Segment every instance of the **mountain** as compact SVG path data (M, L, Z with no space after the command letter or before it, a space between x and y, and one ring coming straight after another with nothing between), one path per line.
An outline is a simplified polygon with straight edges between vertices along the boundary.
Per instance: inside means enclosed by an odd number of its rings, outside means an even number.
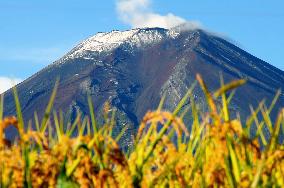
M236 94L232 101L230 108L236 112L234 116L239 112L241 117L245 118L250 112L249 105L256 107L261 100L265 98L267 102L271 102L278 89L284 89L284 72L253 56L222 38L201 30L184 30L181 26L170 30L159 28L147 28L124 31L113 31L105 33L99 33L85 40L60 59L34 75L17 86L24 116L26 121L32 119L35 111L40 115L44 114L44 108L49 100L56 78L60 76L60 84L54 107L57 111L62 110L66 116L74 117L78 109L84 114L88 114L87 94L91 95L95 105L95 110L98 115L102 110L104 103L108 101L111 105L117 109L118 131L125 125L129 125L128 133L132 134L147 111L156 108L162 96L166 94L165 108L172 110L177 104L194 81L197 73L201 74L211 91L220 87L220 74L221 72L226 83L232 80L243 78L248 80L247 84L237 89ZM12 90L5 93L5 115L15 114ZM194 91L194 97L202 104L204 100L204 96L200 88L196 87ZM275 109L284 106L284 97L282 93ZM276 116L278 110L273 110L272 117ZM8 135L13 136L14 132L10 131Z

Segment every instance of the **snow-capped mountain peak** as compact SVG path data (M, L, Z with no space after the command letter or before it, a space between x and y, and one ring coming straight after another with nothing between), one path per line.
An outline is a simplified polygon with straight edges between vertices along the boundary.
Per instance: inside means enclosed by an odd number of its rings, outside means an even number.
M101 32L85 40L74 48L66 57L67 59L72 58L76 58L83 57L86 53L90 52L95 53L109 52L123 44L128 43L131 48L128 50L133 50L134 47L140 47L146 45L154 44L161 41L165 38L175 38L180 34L174 30L170 30L159 28L146 28L140 29L135 29L124 31L119 31L115 30L110 32L104 32L106 33Z
M264 98L270 103L274 98L276 91L280 88L284 89L284 72L253 56L224 39L201 30L187 30L182 27L169 30L158 28L148 28L125 31L113 31L106 33L99 33L85 40L62 58L18 85L19 97L26 120L32 119L35 111L39 114L40 120L44 115L44 106L48 103L56 78L60 76L60 83L53 109L58 112L62 110L67 118L76 118L79 110L82 115L89 115L87 95L91 96L95 105L95 112L99 118L104 109L104 105L107 101L116 111L117 125L115 130L118 134L126 124L130 125L124 140L125 145L131 142L132 135L148 110L155 109L159 104L162 96L166 96L163 109L172 111L194 82L197 73L202 75L211 92L220 87L220 72L226 82L242 78L248 80L246 85L239 88L231 102L229 107L232 112L232 118L243 117L250 113L250 105L257 107ZM9 90L5 94L5 116L15 115L16 111L14 102L13 91ZM200 104L200 109L206 109L207 105L200 87L196 87L193 91L194 100ZM275 110L284 106L284 97L282 93L275 105ZM278 109L271 112L273 120L278 114ZM10 133L11 137L17 135L16 131ZM103 123L103 118L97 120Z

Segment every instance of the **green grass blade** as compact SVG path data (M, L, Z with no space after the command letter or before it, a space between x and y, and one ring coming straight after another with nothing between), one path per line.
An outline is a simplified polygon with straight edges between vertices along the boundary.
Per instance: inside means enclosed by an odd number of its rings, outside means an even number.
M91 136L91 129L90 120L88 116L86 122L87 120L87 135L90 136Z
M157 110L160 111L162 110L166 97L167 96L163 95L159 103Z
M258 117L257 116L260 111L262 105L263 107L265 100L262 100L259 104L257 109L255 111L254 109L251 105L249 106L251 113L250 117L246 120L246 124L244 125L246 125L244 129L247 135L246 135L248 138L252 136L250 130L253 123L254 122L256 122L257 120L257 124L259 124L258 121Z
M207 104L210 110L212 118L213 118L213 124L215 125L219 125L221 121L221 117L218 114L218 109L213 98L211 93L209 91L204 81L201 76L202 75L197 74L196 78L199 83L200 86L202 90L205 95L205 98L207 102Z
M230 90L232 90L239 87L243 85L248 81L244 79L240 79L242 80L237 80L233 81L228 84L224 85L219 89L215 92L214 92L213 96L216 98L220 96L224 93L225 93Z
M34 112L34 118L36 129L36 131L40 131L39 119L38 118L37 112Z
M282 131L282 135L284 135L284 111L282 109L282 120L281 124L282 126L281 125Z
M83 120L82 125L81 123L81 128L79 129L80 131L79 132L79 136L83 136L84 135L87 124L87 119L86 116ZM79 126L79 123L78 124Z
M276 93L275 97L274 97L268 110L269 114L270 114L276 103L281 95L281 90L278 90Z
M194 82L191 87L190 87L188 91L185 95L181 100L175 109L173 113L174 117L175 116L180 112L182 108L186 103L190 96L191 96L194 89L196 85L196 82Z
M64 126L64 117L63 112L61 109L59 112L59 118L60 128L61 134L64 134L65 133Z
M261 114L262 112L263 119L268 128L270 136L272 134L273 130L273 128L271 120L269 116L269 114L268 110L264 107L261 108Z
M112 137L113 131L115 124L116 111L113 109L112 112L111 117L109 131L108 129L109 133L109 136Z
M228 104L230 104L232 100L236 93L236 89L232 90L232 91L229 96L227 100L228 102Z
M56 111L54 111L53 114L55 127L56 133L56 135L59 141L61 140L61 135L60 126L58 118Z
M53 136L53 127L49 125L51 125L49 120L47 123L48 126L49 124L48 129L48 137L50 142L52 143L54 141Z
M33 130L32 129L32 120L30 120L28 121L28 125L26 131L26 132L29 131Z
M91 115L91 120L93 131L94 134L98 132L96 118L95 119L95 114L93 104L91 97L92 96L88 96L88 102L90 117Z
M283 119L284 109L282 109L277 118L273 131L270 141L269 146L268 144L268 149L269 151L273 151L275 149L278 142L278 137L280 132L281 124L281 123Z
M252 112L252 116L251 116L253 119L255 123L257 129L256 132L255 138L258 138L256 137L260 136L261 140L265 147L267 144L267 142L265 137L263 133L263 127L264 123L262 121L261 124L259 122L257 117L257 113L260 111L262 106L260 104L257 110L254 110L252 106L250 106L250 108ZM251 136L250 135L249 131L250 125L251 125L250 120L246 121L250 123L249 126L247 122L247 126L245 130L247 133L247 137Z
M168 129L168 128L172 122L172 120L170 121L168 121L163 127L158 134L155 140L150 144L148 152L147 152L143 161L143 164L145 164L151 155L154 149L158 143L162 138L163 135L165 134ZM174 117L180 112L182 108L186 103L186 102L192 93L196 85L196 82L194 82L186 94L181 100L174 111L173 114ZM141 168L140 166L139 168Z
M3 114L4 104L4 96L2 93L0 96L0 120L4 119L3 118Z
M267 145L267 141L264 135L263 130L264 123L262 122L260 125L258 121L256 121L257 128L256 137L260 136L262 142L265 147Z
M231 188L235 188L236 187L235 184L233 176L234 178L234 176L231 170L230 163L228 158L224 156L225 166L225 172L228 179L229 184Z
M79 126L79 123L81 119L81 114L79 113L74 121L70 127L70 129L69 127L66 131L66 135L69 137L72 136L73 133L76 127ZM80 132L80 127L78 127L78 132Z
M80 163L82 159L81 157L78 157L71 165L70 167L66 169L66 176L69 177L70 177L75 170L78 166Z
M44 133L46 129L47 123L49 119L52 108L55 100L59 84L59 79L57 79L53 90L48 104L45 111L44 116L41 123L41 132Z
M271 112L279 98L281 94L281 90L278 90L268 109L264 115L264 119L263 121L259 123L259 128L257 132L256 137L260 136L259 135L259 134L263 134L262 129L265 122L266 120L268 124L269 127L270 125L270 132L272 129L271 130L272 125L271 124L269 125L270 118L267 118L267 116L269 117ZM261 107L260 105L260 110L263 109L264 109L264 103Z
M227 100L226 93L227 90L223 90L221 94L222 100L223 114L225 122L228 122L230 120L230 116L229 112L228 105L229 104ZM227 86L224 86L224 81L222 76L221 79L221 88L225 88Z
M18 127L20 136L21 138L21 136L24 131L24 122L22 113L21 106L19 99L18 94L16 87L14 87L13 90L14 95L14 99L15 103L17 116L18 120Z
M196 131L195 135L191 138L188 144L188 149L191 153L195 153L194 152L197 147L199 142L200 142L201 138L201 136L205 128L205 125L207 124L203 123L204 124L200 125L201 126L197 128Z
M116 135L115 141L118 142L119 142L122 137L127 129L130 128L128 126L124 126L123 128L117 136Z
M265 154L262 154L261 160L259 162L257 166L257 171L252 182L251 188L255 188L259 187L258 185L261 178L261 174L263 170L265 163Z
M238 158L233 147L233 145L231 140L228 136L227 138L227 146L229 153L230 158L232 163L232 171L234 175L234 179L235 179L237 183L239 183L241 179L239 163Z

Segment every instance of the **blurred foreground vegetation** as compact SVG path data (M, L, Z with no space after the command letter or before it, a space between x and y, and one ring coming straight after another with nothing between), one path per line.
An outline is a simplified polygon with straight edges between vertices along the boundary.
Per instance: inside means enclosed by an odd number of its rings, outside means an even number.
M235 89L246 82L242 80L238 80L224 86L221 78L221 88L213 93L209 92L201 77L197 74L197 81L192 86L173 112L163 111L163 97L156 111L149 111L142 120L139 129L127 151L122 150L118 144L126 128L118 135L114 136L112 131L115 124L115 112L111 110L109 105L105 105L104 114L104 125L98 125L95 117L91 98L89 98L90 118L78 116L76 120L65 125L61 115L51 111L55 97L58 83L56 85L42 121L39 121L35 112L35 131L30 124L25 127L16 90L14 89L17 117L3 117L3 95L0 102L0 188L13 187L53 187L64 188L81 187L85 188L92 187L284 187L284 146L279 141L280 135L284 135L284 109L279 110L279 115L275 121L271 120L270 114L281 92L278 92L269 107L263 102L248 115L247 121L231 118L228 106L233 96ZM198 82L205 94L208 106L208 112L201 112L191 93ZM19 138L11 142L5 139L5 129L10 126L14 126L18 130ZM192 120L192 125L185 125L183 120L185 116L190 116ZM269 139L264 134L264 126L269 132ZM184 105L190 101L190 105ZM221 105L216 102L222 101Z

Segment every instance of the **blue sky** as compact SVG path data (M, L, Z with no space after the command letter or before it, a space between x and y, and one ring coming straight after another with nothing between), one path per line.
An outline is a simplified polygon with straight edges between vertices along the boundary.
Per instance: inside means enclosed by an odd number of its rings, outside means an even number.
M122 15L117 12L117 6L118 0L50 0L46 1L32 0L0 0L0 85L0 93L4 89L3 82L7 82L7 78L12 78L16 82L25 79L62 56L82 40L101 31L108 31L116 29L122 30L129 29L136 25L130 20L122 19ZM177 17L186 20L192 20L200 22L202 26L210 31L216 32L229 38L242 48L256 56L281 69L284 70L283 56L284 35L284 1L282 0L209 0L129 0L143 6L140 11L163 16L171 13ZM5 89L10 85L6 83Z

